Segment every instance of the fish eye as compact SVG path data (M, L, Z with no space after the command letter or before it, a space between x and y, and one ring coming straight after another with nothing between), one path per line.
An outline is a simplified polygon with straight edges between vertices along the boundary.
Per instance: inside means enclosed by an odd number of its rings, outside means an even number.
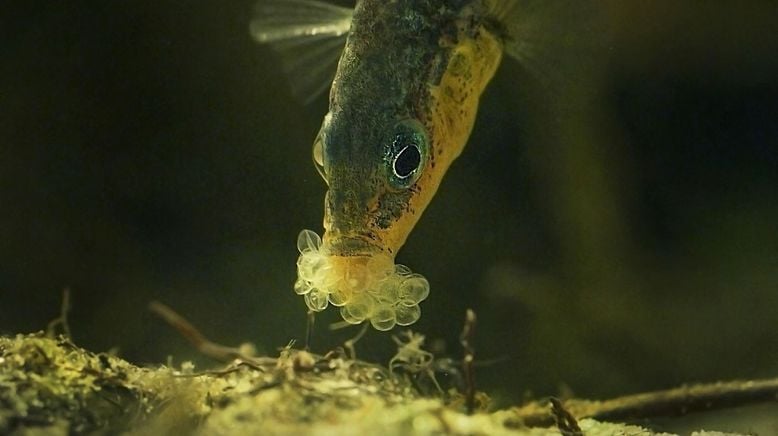
M406 120L396 126L393 140L387 151L386 158L390 184L396 189L406 189L417 181L426 163L428 151L426 131L423 125L415 120Z
M418 168L421 161L421 152L416 144L411 144L406 146L401 150L398 153L394 158L393 165L393 170L394 176L400 179L405 179L411 176Z

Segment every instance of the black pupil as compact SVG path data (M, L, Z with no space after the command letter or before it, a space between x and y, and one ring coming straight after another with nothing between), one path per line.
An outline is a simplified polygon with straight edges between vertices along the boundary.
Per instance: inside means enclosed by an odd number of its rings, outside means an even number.
M394 162L394 171L397 176L401 178L407 178L417 169L421 161L421 157L419 149L415 144L411 144L402 149L398 154Z

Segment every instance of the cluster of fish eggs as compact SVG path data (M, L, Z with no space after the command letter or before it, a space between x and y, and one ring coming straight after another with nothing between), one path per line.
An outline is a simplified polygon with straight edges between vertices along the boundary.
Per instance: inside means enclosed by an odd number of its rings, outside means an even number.
M351 324L359 324L368 320L375 329L384 331L392 329L396 325L404 326L412 324L420 318L421 312L419 305L429 294L429 282L421 275L413 272L405 265L395 265L392 258L387 255L378 255L356 261L352 259L336 268L335 262L345 260L330 256L319 235L310 230L304 230L299 234L297 246L300 253L297 263L298 277L293 290L299 295L303 295L308 308L317 312L322 311L330 305L339 307L341 315L345 321Z

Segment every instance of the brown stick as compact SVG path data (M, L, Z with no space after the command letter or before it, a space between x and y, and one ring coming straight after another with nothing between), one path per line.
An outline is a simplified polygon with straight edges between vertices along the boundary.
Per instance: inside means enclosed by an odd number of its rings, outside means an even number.
M688 413L720 409L754 403L773 401L778 401L778 378L749 381L735 381L687 386L666 390L625 396L605 401L570 400L564 402L565 408L577 418L592 418L600 420L618 421L683 415ZM531 403L516 410L519 419L529 426L549 426L555 423L545 404Z
M561 401L557 398L551 397L550 402L552 406L551 411L558 429L563 436L582 436L584 435L575 418L568 410L566 410Z
M47 327L47 335L53 338L56 333L56 327L61 326L63 334L69 339L72 339L69 325L67 317L70 310L70 287L64 287L62 294L62 299L59 316L50 322Z
M149 304L149 309L179 332L186 339L202 354L222 362L227 362L238 359L250 361L252 357L244 355L239 348L225 346L211 341L206 337L186 319L169 307L157 301L154 301Z
M475 352L472 344L476 320L475 312L471 309L467 309L463 330L460 337L460 341L464 349L463 368L465 376L465 390L466 408L467 414L472 414L475 408L475 387L474 364L473 366Z
M366 333L368 329L369 325L366 321L360 329L360 331L352 338L345 341L343 346L345 350L349 353L349 358L352 360L356 360L356 352L355 345Z
M306 328L304 348L305 351L309 351L310 349L313 331L315 323L315 312L312 310L308 310L307 314L306 323Z

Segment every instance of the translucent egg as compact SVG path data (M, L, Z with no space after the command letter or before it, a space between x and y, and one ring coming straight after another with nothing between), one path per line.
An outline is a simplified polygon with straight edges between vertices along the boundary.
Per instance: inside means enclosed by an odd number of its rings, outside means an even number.
M400 297L404 299L406 298L417 303L421 302L428 297L430 288L429 282L422 276L418 274L413 274L404 280L400 286Z
M392 329L396 323L396 317L395 312L392 307L388 306L379 306L370 319L371 324L378 330L385 331Z
M357 264L349 267L346 271L345 277L343 279L347 287L354 290L364 289L368 288L373 277L366 265L361 265Z
M304 295L305 302L308 308L312 310L317 312L322 311L327 308L328 302L328 296L326 292L314 288L308 293Z
M326 257L313 252L304 252L298 259L297 265L299 278L308 281L316 281L321 279L321 277L325 276L327 272L326 270L329 266Z
M346 293L336 289L328 295L329 301L332 305L337 307L341 307L345 305L350 301Z
M393 305L400 300L400 296L399 281L395 278L385 281L375 294L376 299L384 304L389 305Z
M356 297L350 302L344 306L353 319L359 319L361 321L370 317L373 313L375 306L375 301L367 295L361 295Z
M429 296L429 282L422 276L413 272L406 265L395 265L393 257L380 252L371 256L363 256L347 257L330 255L327 245L314 231L304 230L298 236L297 247L300 254L297 261L298 277L294 287L295 294L302 295L308 308L316 312L325 310L330 304L340 308L340 314L345 321L351 324L358 324L368 321L378 330L386 331L391 329L396 325L411 325L420 318L421 310L417 304Z
M396 275L401 276L406 276L412 274L412 272L410 268L405 265L400 264L396 264L394 270Z
M420 318L421 314L421 310L417 304L411 306L407 306L401 305L396 308L396 323L401 326L405 326L410 325L416 322Z
M299 295L304 295L310 292L312 288L312 287L311 283L307 281L300 278L299 277L295 283L294 288L295 293Z
M297 245L298 251L302 254L310 251L314 252L318 251L322 241L318 234L310 230L302 230L298 236Z

